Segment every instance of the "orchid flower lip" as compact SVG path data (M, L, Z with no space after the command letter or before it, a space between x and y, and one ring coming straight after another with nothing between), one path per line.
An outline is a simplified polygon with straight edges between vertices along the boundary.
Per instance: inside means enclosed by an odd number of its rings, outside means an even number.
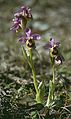
M59 64L58 65L62 64L63 60L63 56L61 55L59 55L55 57L55 64Z

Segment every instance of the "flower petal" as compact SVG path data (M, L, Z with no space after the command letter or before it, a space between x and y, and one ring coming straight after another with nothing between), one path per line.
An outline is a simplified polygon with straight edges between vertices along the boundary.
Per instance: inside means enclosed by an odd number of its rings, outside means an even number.
M61 42L56 42L56 46L59 47L60 43Z
M26 38L24 36L20 36L18 40L19 42L23 44L26 43Z
M42 37L38 34L35 34L31 35L31 38L35 40L40 40L41 38Z
M26 28L25 34L26 32L26 37L30 37L31 35L31 29L30 28Z
M13 23L10 29L10 30L17 31L20 27L21 29L21 19L17 18L14 18L13 21Z
M55 42L53 38L50 38L49 47L52 48L54 46Z

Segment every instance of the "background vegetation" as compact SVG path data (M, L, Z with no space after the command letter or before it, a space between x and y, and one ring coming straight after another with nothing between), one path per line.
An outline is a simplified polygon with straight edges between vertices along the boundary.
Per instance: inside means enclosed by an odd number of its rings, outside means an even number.
M7 118L14 119L64 119L71 119L71 68L71 0L51 0L53 1L47 0L0 0L0 119L9 119ZM37 49L40 55L40 59L37 53L37 57L34 56L35 67L36 67L37 80L43 79L44 77L45 86L46 90L45 95L45 99L47 98L48 92L48 83L50 79L52 76L51 68L48 54L48 50L45 51L43 48L43 45L48 42L48 41L51 36L60 41L62 45L61 46L63 54L65 60L62 66L59 66L57 70L56 71L56 96L57 100L55 106L54 104L50 110L49 110L43 107L43 105L36 105L35 103L35 99L33 102L35 91L33 85L31 74L31 71L28 65L24 59L22 55L21 49L19 43L17 43L17 38L15 34L10 31L11 22L13 17L14 12L23 5L27 5L31 7L34 20L28 25L33 29L33 32L36 32L42 35L42 39L37 45ZM38 70L39 67L39 72Z

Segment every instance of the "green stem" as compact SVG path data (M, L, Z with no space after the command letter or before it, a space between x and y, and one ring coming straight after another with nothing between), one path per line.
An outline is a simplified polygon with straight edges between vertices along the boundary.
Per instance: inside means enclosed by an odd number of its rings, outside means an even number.
M47 101L46 106L49 107L51 102L54 100L54 96L55 84L55 78L54 69L54 65L52 65L52 68L53 78L54 79L50 80L49 85L49 92Z
M54 101L54 96L55 84L55 79L54 68L54 64L52 67L53 76L52 85L53 92L52 90L52 98Z
M54 71L54 65L52 66L53 78L53 84L55 82L55 78Z
M23 54L29 65L31 68L31 64L29 60L26 52L23 46L22 45L22 50Z
M49 92L47 101L45 106L49 107L52 100L52 81L50 79L49 86Z
M32 57L32 49L30 49L30 59L32 72L33 78L35 89L37 94L39 94L38 85L37 83L35 70Z
M29 60L25 50L23 46L22 48L23 54L25 57L25 58L27 61L29 65L32 70L33 77L35 89L37 94L39 92L38 89L38 85L36 80L36 76L34 67L32 57L32 50L30 50L30 62Z
M37 103L42 103L40 92L38 88L38 84L36 79L36 75L34 65L32 57L32 49L29 49L30 56L30 60L29 57L28 57L26 52L23 46L22 48L23 54L25 57L25 58L29 65L32 70L33 79L34 85L36 92L36 99Z

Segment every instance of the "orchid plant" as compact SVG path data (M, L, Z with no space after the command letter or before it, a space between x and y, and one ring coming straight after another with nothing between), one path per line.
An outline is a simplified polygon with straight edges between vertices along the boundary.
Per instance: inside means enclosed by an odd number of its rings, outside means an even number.
M53 78L54 79L50 80L49 85L49 92L47 101L46 105L48 108L53 101L54 99L55 83L55 65L61 65L64 59L65 58L61 55L60 50L60 42L56 42L53 38L50 38L49 44L47 44L43 47L48 48L49 48L49 54L52 67L52 70Z
M22 6L19 11L14 14L13 24L12 25L10 29L11 30L12 30L18 33L19 32L21 32L21 34L18 39L18 40L20 43L22 47L23 54L29 65L32 71L34 85L36 92L36 102L38 103L42 103L43 99L42 101L42 96L40 95L40 91L39 87L38 89L39 85L37 82L35 70L33 59L33 48L35 50L36 47L35 42L36 40L40 40L41 38L42 37L38 34L33 34L31 29L27 27L26 28L27 23L31 18L32 20L32 16L30 8L25 6ZM28 49L28 54L27 52ZM26 44L26 48L25 46Z
M42 103L46 101L44 99L43 101L44 94L42 90L41 92L41 86L45 84L38 84L36 77L36 75L33 59L33 48L35 51L36 47L35 41L37 41L41 39L41 36L38 34L33 34L31 29L27 27L27 21L28 23L30 19L31 21L33 17L32 16L30 8L26 6L22 6L19 11L17 11L14 15L13 23L10 29L11 30L20 34L20 35L18 39L18 40L20 43L22 47L22 51L24 56L30 67L32 71L34 85L36 93L36 102L38 103ZM59 51L60 46L60 42L56 42L53 38L50 38L49 44L46 44L45 47L48 48L49 48L49 54L52 67L53 78L54 79L50 80L49 85L49 92L46 104L47 107L49 107L51 103L54 99L55 83L55 65L59 65L62 64L64 58L63 57L60 53L60 49ZM28 54L27 52L28 49Z

